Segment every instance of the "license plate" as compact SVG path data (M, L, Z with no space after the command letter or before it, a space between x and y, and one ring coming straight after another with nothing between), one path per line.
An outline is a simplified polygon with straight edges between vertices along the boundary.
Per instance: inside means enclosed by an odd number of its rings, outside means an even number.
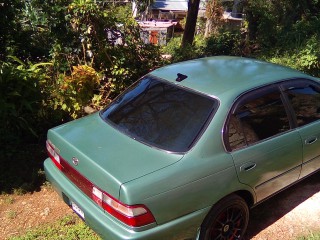
M76 213L83 219L85 219L84 212L73 202L71 202L71 207L75 213Z

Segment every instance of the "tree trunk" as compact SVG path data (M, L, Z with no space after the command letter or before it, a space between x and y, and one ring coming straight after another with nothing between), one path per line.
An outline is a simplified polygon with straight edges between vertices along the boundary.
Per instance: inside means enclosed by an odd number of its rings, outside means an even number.
M207 38L211 35L213 26L213 22L212 19L207 18L206 22L205 31L204 37Z
M189 0L188 5L188 11L187 16L186 23L182 40L181 48L182 46L182 48L189 44L192 45L194 38L196 26L197 19L200 1L201 0Z

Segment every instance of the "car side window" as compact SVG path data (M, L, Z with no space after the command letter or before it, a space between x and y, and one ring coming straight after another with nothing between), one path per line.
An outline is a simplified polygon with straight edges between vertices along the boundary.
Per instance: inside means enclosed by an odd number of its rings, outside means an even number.
M302 126L318 120L320 119L320 89L311 85L307 85L309 86L293 87L286 90L287 95L290 101L295 112L297 123L298 126Z
M263 93L263 91L254 97L251 92L248 97L244 96L233 112L229 119L228 126L228 137L229 147L231 151L253 144L257 142L271 137L284 132L290 129L290 123L283 103L281 97L281 92L277 89Z

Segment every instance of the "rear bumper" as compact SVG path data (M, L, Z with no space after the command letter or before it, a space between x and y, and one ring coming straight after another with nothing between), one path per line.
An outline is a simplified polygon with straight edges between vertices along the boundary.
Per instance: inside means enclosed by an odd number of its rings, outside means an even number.
M197 239L197 235L198 229L202 221L210 209L210 208L203 209L192 213L169 222L161 225L155 225L154 227L144 230L135 231L135 229L130 228L121 223L110 215L106 213L88 197L84 194L58 169L50 159L46 159L44 166L45 172L47 179L53 186L62 199L70 206L72 200L84 213L86 224L89 226L104 239L113 240L121 240L125 239L130 240L136 239L137 240L160 240L167 239L165 240L176 239Z

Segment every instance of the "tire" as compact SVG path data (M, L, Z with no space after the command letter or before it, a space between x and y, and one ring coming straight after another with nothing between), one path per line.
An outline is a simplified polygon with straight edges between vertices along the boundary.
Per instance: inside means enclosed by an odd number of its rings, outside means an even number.
M238 240L242 239L246 231L248 225L249 217L249 209L246 203L243 198L239 197L238 195L232 194L215 204L203 222L200 229L200 233L199 240Z

